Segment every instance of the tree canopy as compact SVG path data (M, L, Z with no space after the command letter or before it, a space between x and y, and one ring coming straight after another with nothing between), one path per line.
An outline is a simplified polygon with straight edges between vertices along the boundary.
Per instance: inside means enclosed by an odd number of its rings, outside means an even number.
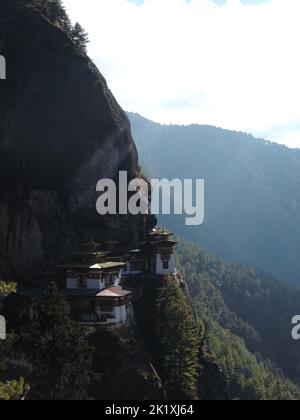
M86 52L87 46L87 44L89 41L88 35L84 30L81 25L77 22L72 29L70 33L73 40L73 41L78 48Z
M18 400L25 395L29 388L22 377L19 380L11 379L9 375L7 375L7 367L5 359L11 355L12 343L12 337L8 336L6 341L0 341L0 378L7 377L7 380L0 382L0 400ZM0 280L0 301L12 293L16 293L16 283L8 283Z
M86 52L87 46L88 41L89 43L88 35L77 21L74 26L73 26L66 10L61 0L17 0L23 7L27 7L31 6L36 8L47 18L53 23L58 25L67 32L70 37L73 41L75 46L81 51Z
M82 328L70 318L70 308L63 295L58 289L55 283L51 283L45 295L37 301L34 310L34 315L22 333L21 337L22 345L32 366L30 377L31 390L30 398L37 400L81 400L86 397L92 369L92 354L93 350L89 345L86 339Z
M290 333L290 324L293 314L297 313L300 299L300 291L283 285L270 276L262 272L244 267L240 265L227 263L208 254L197 246L181 242L177 256L177 266L188 282L198 316L207 326L206 339L204 345L209 353L225 375L230 398L236 398L253 400L291 400L300 398L300 389L291 381L299 376L300 360L299 343L292 340Z

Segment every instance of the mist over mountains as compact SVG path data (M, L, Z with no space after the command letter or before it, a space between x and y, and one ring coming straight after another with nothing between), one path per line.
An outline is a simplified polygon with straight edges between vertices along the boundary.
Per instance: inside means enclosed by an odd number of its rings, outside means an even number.
M292 149L242 133L229 131L214 127L194 125L186 126L167 126L152 122L136 114L129 113L133 137L137 145L142 165L147 176L161 178L205 178L205 223L198 227L186 227L184 221L184 216L169 216L160 218L160 222L186 239L198 244L213 253L228 260L258 267L291 284L298 284L300 280L300 216L299 212L300 200L300 150Z

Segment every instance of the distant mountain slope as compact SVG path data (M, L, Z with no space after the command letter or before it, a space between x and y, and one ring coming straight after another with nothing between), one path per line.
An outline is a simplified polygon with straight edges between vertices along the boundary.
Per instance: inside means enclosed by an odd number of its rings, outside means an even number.
M254 138L249 135L207 126L166 126L154 123L143 118L136 114L129 114L133 136L139 151L141 162L147 174L154 177L181 178L204 178L206 182L206 218L203 226L187 228L184 224L184 219L180 216L161 218L160 223L166 225L185 238L199 244L211 252L227 259L261 267L266 271L273 273L279 278L295 284L300 283L300 150L292 150L282 146Z
M177 251L177 266L188 283L198 317L206 326L206 335L205 345L215 361L223 371L228 385L229 398L254 399L300 399L300 390L286 378L288 377L298 384L300 375L300 351L299 342L291 340L291 320L294 315L299 312L300 291L281 284L273 278L261 272L245 268L237 264L230 264L212 257L196 245L182 242Z

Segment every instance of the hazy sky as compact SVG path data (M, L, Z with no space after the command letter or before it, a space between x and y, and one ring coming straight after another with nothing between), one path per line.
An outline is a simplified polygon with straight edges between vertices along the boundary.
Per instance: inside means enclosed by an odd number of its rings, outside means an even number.
M143 0L65 0L64 2L73 21L78 20L90 34L89 54L98 66L120 104L125 110L137 112L144 116L157 122L186 124L193 123L217 125L225 128L244 131L291 146L300 147L300 0L244 0Z

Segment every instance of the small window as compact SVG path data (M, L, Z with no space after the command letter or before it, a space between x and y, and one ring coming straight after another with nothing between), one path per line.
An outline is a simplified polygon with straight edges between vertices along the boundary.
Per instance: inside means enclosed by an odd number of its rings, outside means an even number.
M105 278L105 286L108 287L112 285L111 278L112 277L108 276L106 277Z
M78 280L78 288L87 288L87 279L84 277L80 277Z
M163 260L163 268L164 270L168 270L169 268L169 262L165 260L164 262Z
M108 313L112 313L114 309L113 305L107 304L103 303L105 304L101 304L100 309L101 307L101 312Z

